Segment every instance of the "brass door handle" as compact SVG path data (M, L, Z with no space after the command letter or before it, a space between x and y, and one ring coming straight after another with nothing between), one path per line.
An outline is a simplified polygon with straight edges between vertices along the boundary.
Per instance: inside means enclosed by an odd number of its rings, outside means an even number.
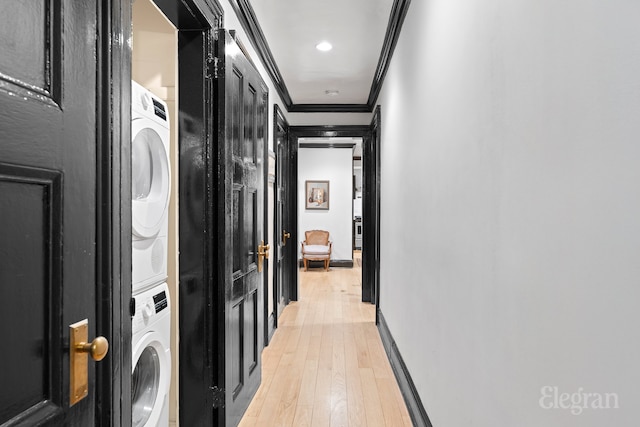
M108 352L109 346L108 342L106 338L101 336L97 336L92 342L88 343L83 342L76 344L75 348L76 352L83 353L88 353L91 358L95 361L101 361L105 357Z
M286 246L287 241L291 236L290 232L285 232L287 231L283 230L282 235L282 242L283 246Z
M264 241L262 240L260 245L258 245L258 272L262 272L263 262L264 258L268 259L269 258L269 254L270 246L269 244L265 245L264 246Z
M70 397L70 406L71 406L83 399L88 395L88 380L89 376L88 369L88 354L95 361L100 361L106 356L109 346L107 339L101 336L96 338L90 342L88 340L88 318L69 326L70 351L69 358L70 364L69 377Z
M268 259L269 257L269 255L270 245L263 245L264 241L261 242L263 243L258 246L258 254L259 256L263 256Z

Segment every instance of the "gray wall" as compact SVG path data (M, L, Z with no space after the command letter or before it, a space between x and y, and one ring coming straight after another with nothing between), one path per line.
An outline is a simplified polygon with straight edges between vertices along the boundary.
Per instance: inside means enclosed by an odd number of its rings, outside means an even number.
M379 102L382 106L381 309L434 425L447 427L490 426L636 426L640 349L640 166L640 2L633 0L486 0L479 2L456 0L412 1ZM544 386L557 387L558 393L577 393L581 414L573 415L568 402L542 396ZM619 409L592 409L607 404L583 393L617 393L608 404Z

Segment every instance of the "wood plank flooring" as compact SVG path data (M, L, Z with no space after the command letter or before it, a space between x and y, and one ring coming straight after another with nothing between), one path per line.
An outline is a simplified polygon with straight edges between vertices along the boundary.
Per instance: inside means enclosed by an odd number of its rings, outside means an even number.
M356 261L354 268L332 268L327 272L320 268L309 268L308 272L300 271L299 301L290 303L282 313L279 326L270 344L263 352L263 375L261 385L240 424L241 427L290 426L294 427L315 426L337 427L358 426L412 426L411 421L383 347L375 322L375 305L361 302L361 271Z

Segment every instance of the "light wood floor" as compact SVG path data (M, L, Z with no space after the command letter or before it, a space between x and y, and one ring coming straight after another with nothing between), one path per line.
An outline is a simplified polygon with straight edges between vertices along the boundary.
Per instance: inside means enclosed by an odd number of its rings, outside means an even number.
M300 271L300 301L290 303L282 313L279 326L270 344L263 352L263 373L261 385L240 424L241 427L296 426L412 426L410 418L384 350L375 322L375 305L361 302L361 271L356 261L354 268L332 268L327 272L320 268L309 268L309 272Z

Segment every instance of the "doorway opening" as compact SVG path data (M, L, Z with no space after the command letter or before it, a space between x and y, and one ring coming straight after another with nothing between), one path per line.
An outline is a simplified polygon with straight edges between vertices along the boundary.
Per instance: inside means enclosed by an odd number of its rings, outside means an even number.
M300 234L303 230L303 226L299 226L299 211L303 197L304 189L298 179L300 166L299 162L300 150L304 148L300 143L310 138L319 138L327 140L334 138L349 138L351 151L348 169L349 173L349 181L348 188L350 201L348 210L350 226L348 232L350 243L349 261L353 266L353 246L355 242L354 223L353 184L354 180L353 139L358 137L361 141L362 151L360 157L362 176L362 186L361 195L362 211L360 216L362 236L362 301L378 304L376 291L378 284L372 279L379 276L375 274L376 265L375 258L376 248L375 231L379 229L376 223L378 219L377 215L367 213L372 211L371 207L379 203L379 194L374 187L378 181L379 173L379 160L375 161L377 155L373 142L373 135L377 133L372 122L372 126L293 126L289 128L290 158L292 171L290 175L293 199L287 208L291 216L292 238L297 242L301 240ZM292 300L298 300L298 280L296 267L296 273L290 283L289 293ZM371 229L371 234L367 239L367 228ZM296 256L295 262L297 267L298 260ZM370 160L366 161L368 155Z
M158 355L163 364L144 366L144 356L148 350L140 349L140 360L134 360L133 389L133 420L143 417L168 417L169 423L176 423L178 416L177 396L178 392L178 290L178 243L179 239L178 216L178 190L179 186L178 163L178 116L178 30L152 0L136 0L132 7L132 72L131 79L165 103L169 129L169 143L168 148L170 185L167 229L159 234L166 234L164 259L158 263L166 263L166 284L169 294L167 309L170 317L170 331L161 331L162 336L170 336L169 361L164 361L164 348ZM163 400L168 407L159 414L154 413L161 408L139 401L143 397L138 378L163 378L166 372L151 372L160 370L170 371L170 392ZM134 358L138 359L137 348L141 343L133 341ZM155 283L154 288L161 292L165 283ZM152 393L165 394L166 390L163 386ZM134 161L134 178L136 174L136 168L142 165L138 162ZM138 101L132 98L133 103Z
M298 141L298 207L298 232L302 239L308 230L325 230L329 232L332 244L330 266L335 267L354 267L354 250L362 248L360 238L356 248L356 216L361 230L362 208L362 184L361 166L355 167L356 157L360 163L362 156L362 137L300 137ZM314 186L318 186L318 191L321 191L324 199L322 205L311 201L309 191L314 191ZM297 247L298 259L301 259L301 248ZM356 182L360 182L360 187L356 186Z

